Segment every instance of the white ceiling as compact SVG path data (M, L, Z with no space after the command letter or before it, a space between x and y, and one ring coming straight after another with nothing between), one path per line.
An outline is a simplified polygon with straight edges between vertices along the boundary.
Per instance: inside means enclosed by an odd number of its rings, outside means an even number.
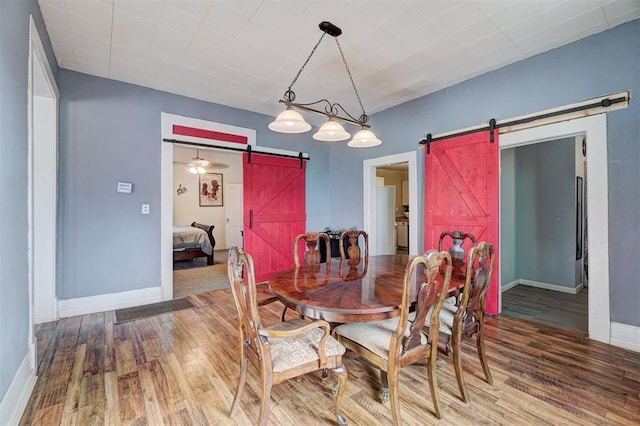
M327 20L342 28L340 43L367 113L371 114L452 85L478 75L602 31L640 17L640 0L249 0L38 0L59 67L274 116L283 109L278 102L322 33L317 26L322 21ZM341 104L354 116L360 116L361 111L334 41L327 35L294 86L298 102L310 102L325 98Z

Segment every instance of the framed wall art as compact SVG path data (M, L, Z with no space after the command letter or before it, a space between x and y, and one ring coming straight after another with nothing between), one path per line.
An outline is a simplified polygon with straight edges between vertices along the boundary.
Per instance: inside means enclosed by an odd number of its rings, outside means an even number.
M200 191L199 192L199 204L201 207L216 206L223 206L223 175L219 173L205 173L200 175L199 184Z

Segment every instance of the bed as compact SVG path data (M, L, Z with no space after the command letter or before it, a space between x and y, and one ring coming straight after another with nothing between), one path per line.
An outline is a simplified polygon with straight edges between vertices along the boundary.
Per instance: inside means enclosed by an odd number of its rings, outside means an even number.
M191 260L195 258L203 257L207 257L207 265L213 265L214 261L214 254L215 240L213 233L214 225L206 225L194 222L189 226L173 226L173 261Z

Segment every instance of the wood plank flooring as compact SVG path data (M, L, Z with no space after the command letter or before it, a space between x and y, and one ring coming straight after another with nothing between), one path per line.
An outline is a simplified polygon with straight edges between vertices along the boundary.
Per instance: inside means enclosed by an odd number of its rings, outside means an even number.
M219 290L188 297L197 307L115 325L113 312L72 317L40 326L37 331L39 356L38 379L22 419L21 425L251 425L257 422L260 394L259 375L250 364L245 391L239 409L232 420L228 416L239 374L235 312L229 290ZM545 425L640 424L640 354L588 340L584 334L507 317L487 319L485 344L495 384L485 383L473 342L464 344L463 363L471 404L461 402L451 361L438 369L438 377L444 420L434 417L424 365L407 366L400 375L401 409L404 423L410 425L440 424L445 425ZM273 386L269 425L334 425L332 376L323 384L319 374L310 374L299 380L292 380ZM379 402L379 375L372 367L357 358L345 358L349 378L342 405L342 413L351 425L391 424L390 407ZM277 322L281 306L277 303L261 308L264 323Z
M566 293L522 285L518 285L502 293L502 314L522 318L541 323L562 328L574 330L579 332L588 333L588 289L584 288L577 294Z

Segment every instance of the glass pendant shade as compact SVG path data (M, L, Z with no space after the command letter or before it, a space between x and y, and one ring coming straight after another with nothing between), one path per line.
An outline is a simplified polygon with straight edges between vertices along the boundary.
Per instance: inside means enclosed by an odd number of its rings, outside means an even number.
M371 147L376 146L381 144L383 142L377 138L373 132L367 129L362 129L356 133L351 141L349 141L347 145L350 147L361 148Z
M188 165L188 171L193 174L204 174L206 171L204 167L208 165L209 163L210 162L200 157L199 156L199 148L197 151L197 156L192 159L192 163Z
M303 133L308 131L311 129L311 125L307 123L299 113L295 111L289 106L286 110L280 113L275 120L268 125L268 128L273 131L283 133Z
M342 125L331 118L326 122L325 122L313 136L313 139L320 141L330 142L341 141L349 139L351 135L345 131Z

